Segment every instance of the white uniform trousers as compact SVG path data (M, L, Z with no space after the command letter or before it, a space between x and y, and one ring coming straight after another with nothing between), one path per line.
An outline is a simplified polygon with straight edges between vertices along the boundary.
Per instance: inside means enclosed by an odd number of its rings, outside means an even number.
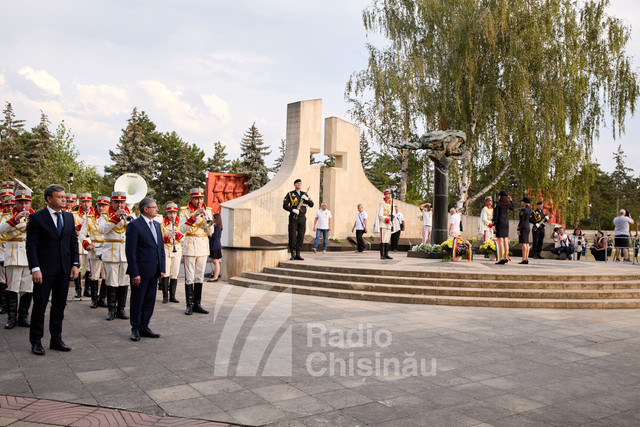
M126 273L127 263L123 262L104 262L104 267L106 275L106 282L107 286L117 287L122 286L129 286L129 280Z
M5 266L8 291L19 293L31 293L33 289L32 275L29 270L28 266Z
M178 253L177 256L170 257L172 249L165 249L165 277L169 277L171 279L177 279L179 273L181 258Z
M428 225L423 225L422 238L422 244L430 244L431 238L432 226Z
M391 229L382 228L381 227L380 232L381 243L390 243L391 234Z
M203 283L204 281L204 274L208 257L206 256L195 257L191 256L184 256L185 282L186 284Z
M79 274L81 274L83 268L86 270L84 271L89 271L89 268L87 262L87 255L85 254L79 254Z
M104 263L101 259L95 258L88 258L87 262L89 263L87 265L90 272L91 280L96 280L105 279Z

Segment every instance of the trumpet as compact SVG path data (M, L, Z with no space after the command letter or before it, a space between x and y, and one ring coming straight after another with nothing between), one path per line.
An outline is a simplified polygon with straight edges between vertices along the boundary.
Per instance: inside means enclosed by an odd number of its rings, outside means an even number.
M212 218L210 217L205 205L203 205L198 209L201 209L201 211L203 219L208 227L211 227L214 223Z

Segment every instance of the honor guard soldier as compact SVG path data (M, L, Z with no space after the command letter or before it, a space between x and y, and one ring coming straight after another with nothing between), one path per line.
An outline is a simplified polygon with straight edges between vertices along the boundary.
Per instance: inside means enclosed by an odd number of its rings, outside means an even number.
M0 204L2 209L0 212L0 224L11 217L11 212L15 203L15 198L13 194L14 185L13 181L2 181L2 188L0 192ZM0 233L0 314L3 314L7 312L7 304L5 298L5 293L7 289L7 284L4 264L6 237L5 235Z
M211 209L204 206L204 190L200 188L192 188L190 192L190 201L188 205L180 208L180 231L184 234L183 249L185 276L186 314L190 316L193 312L205 314L209 313L201 305L202 288L204 280L204 273L209 253L208 237L213 234L214 226Z
M10 330L17 325L27 327L31 326L28 320L29 308L32 301L33 284L29 270L26 249L26 228L29 215L34 212L31 208L32 195L30 190L22 189L15 191L15 198L16 204L11 213L11 217L0 224L0 234L5 234L6 238L5 251L5 266L8 288L6 295L7 299L8 319L5 328Z
M376 212L376 216L374 222L374 229L380 233L380 259L392 259L388 254L392 232L399 229L399 225L393 211L392 195L390 188L383 191L384 199L380 202Z
M79 239L83 248L86 252L89 275L88 279L85 279L85 288L90 288L90 295L91 299L90 308L103 307L107 306L104 300L106 293L106 286L104 282L104 268L101 256L101 249L104 242L104 236L99 230L99 220L102 214L106 214L109 208L110 201L109 197L103 196L99 196L97 200L96 209L88 212L79 233ZM99 279L103 279L102 286L98 292Z
M81 193L78 195L80 204L78 210L72 212L74 219L75 226L78 236L83 225L86 221L88 215L94 215L94 210L92 206L92 197L90 193ZM90 290L88 284L89 269L86 262L87 258L87 253L82 245L82 241L79 237L79 252L80 272L84 269L85 273L84 275L85 285L84 296L90 297ZM82 278L80 273L74 281L76 291L75 298L80 298L82 294L81 282Z
M161 223L161 228L163 236L165 256L165 276L159 280L163 295L162 303L172 302L173 303L180 303L176 298L176 292L180 263L182 256L182 243L184 236L180 231L180 221L178 217L178 205L170 201L165 204L165 216Z
M306 213L307 207L314 207L313 201L309 198L307 193L301 190L302 184L301 178L294 181L294 189L286 194L283 201L283 209L289 212L288 236L289 244L289 249L291 253L290 260L304 260L300 255L303 246L304 236L306 229Z
M127 262L125 249L126 229L127 223L134 218L126 205L126 192L120 191L113 191L111 197L108 212L100 216L98 230L105 237L102 249L102 260L104 264L107 286L107 297L108 313L106 320L112 320L116 317L125 320L129 318L125 310L129 281L126 276Z
M67 193L67 207L62 209L65 210L69 212L74 212L77 208L77 195L73 193L69 193L68 195Z

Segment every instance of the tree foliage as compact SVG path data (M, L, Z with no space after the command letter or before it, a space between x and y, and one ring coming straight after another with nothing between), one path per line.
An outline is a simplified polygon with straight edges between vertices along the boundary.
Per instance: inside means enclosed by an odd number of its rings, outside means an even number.
M214 153L211 157L207 159L207 169L209 172L222 173L228 173L231 162L227 159L226 146L219 141L214 141Z
M249 179L245 184L250 186L250 191L253 191L265 185L269 180L268 174L269 170L265 164L264 158L272 152L265 145L263 138L254 123L245 133L241 141L241 151L242 165L240 173L249 175Z
M374 0L362 15L367 32L380 32L390 42L385 54L403 58L406 70L403 89L411 93L410 116L429 129L434 122L438 129L460 129L467 133L467 155L460 165L458 196L462 205L468 199L473 177L484 167L499 169L509 163L519 175L519 186L522 191L536 189L552 195L562 210L584 211L585 205L566 203L571 193L586 193L595 176L583 173L583 182L575 179L591 161L593 142L609 113L614 137L623 132L626 114L633 113L638 92L638 78L625 51L630 35L629 28L619 19L606 15L607 0L576 2L568 0ZM523 173L534 165L536 173ZM369 63L369 71L376 72ZM373 113L371 121L379 116Z

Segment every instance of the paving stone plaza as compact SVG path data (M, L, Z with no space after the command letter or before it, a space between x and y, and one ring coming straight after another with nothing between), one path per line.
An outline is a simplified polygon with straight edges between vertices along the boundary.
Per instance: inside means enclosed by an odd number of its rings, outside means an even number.
M640 426L640 312L636 309L534 309L467 307L389 303L317 297L234 286L222 282L205 284L203 304L211 314L184 316L184 304L161 304L159 297L150 327L163 336L132 343L128 320L104 321L105 309L90 310L88 299L68 301L62 337L74 350L66 354L48 349L48 332L43 343L48 353L43 357L31 355L27 328L0 329L0 421L0 425L30 425L40 423L54 425L220 425L208 422L251 425L314 426L388 425L393 426L572 426ZM537 260L529 266L508 265L501 268L510 274L540 271L561 276L577 271L583 274L639 274L640 266L576 261ZM394 269L419 268L460 268L494 273L499 267L485 261L447 263L410 259L398 253L387 265ZM306 256L309 263L379 265L377 252L361 254L329 253ZM185 299L182 289L177 299Z

